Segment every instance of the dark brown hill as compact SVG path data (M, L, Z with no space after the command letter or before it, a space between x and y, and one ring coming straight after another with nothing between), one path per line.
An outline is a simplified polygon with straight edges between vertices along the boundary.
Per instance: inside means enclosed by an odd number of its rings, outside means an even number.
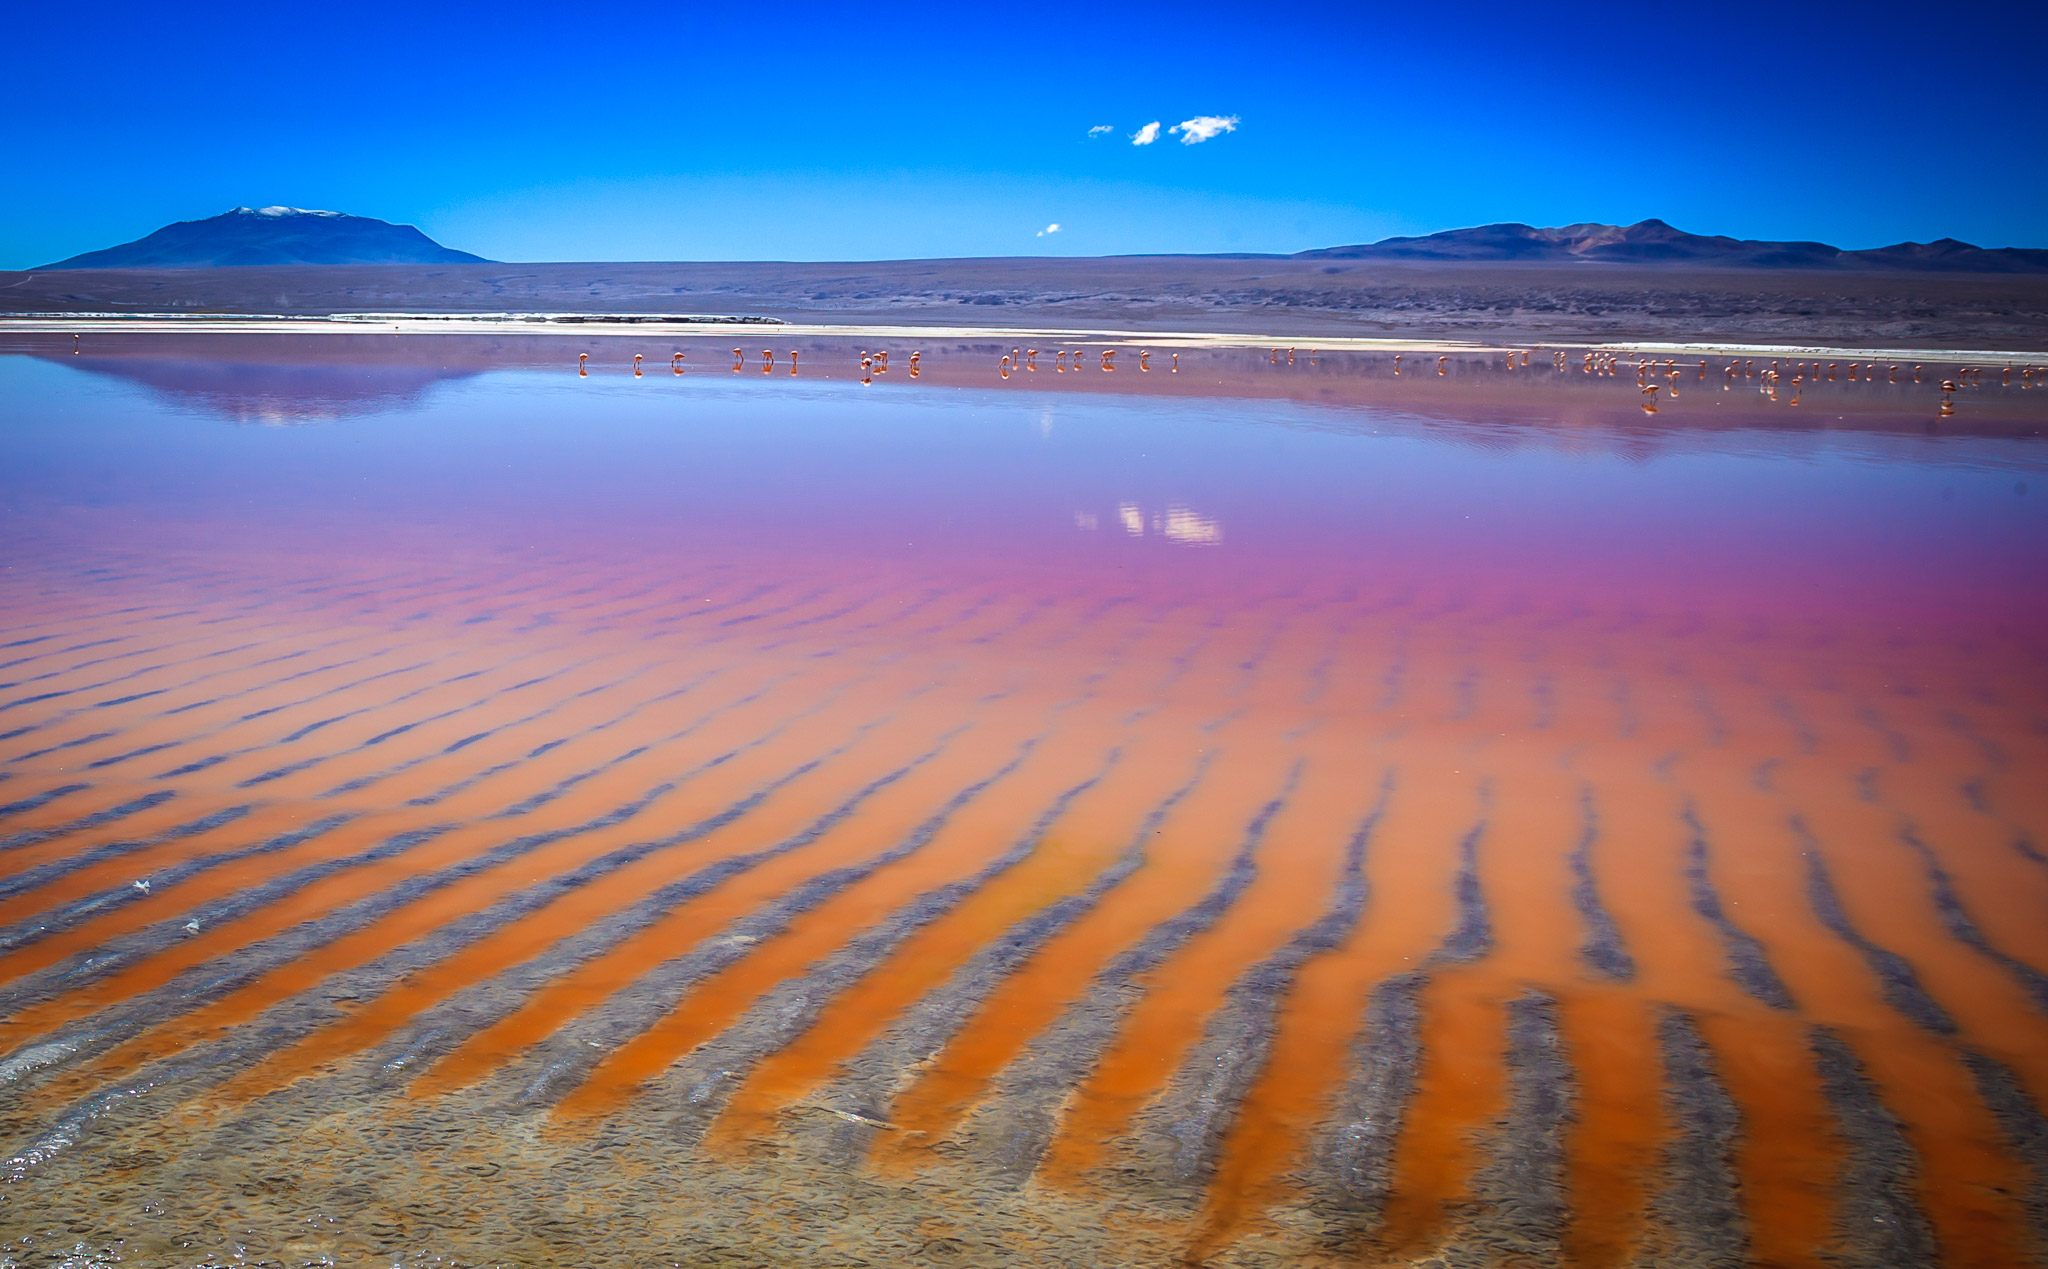
M2048 273L2048 249L1982 248L1950 238L1864 250L1844 250L1821 242L1749 240L1692 234L1653 218L1626 227L1591 223L1552 228L1505 223L1298 253L1296 258L1311 259L1624 264L1646 267L1673 265L1716 268L1997 273Z

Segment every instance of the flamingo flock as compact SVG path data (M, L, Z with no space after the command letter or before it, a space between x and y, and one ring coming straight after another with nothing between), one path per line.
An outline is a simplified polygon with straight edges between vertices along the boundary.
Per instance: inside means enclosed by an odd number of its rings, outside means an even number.
M1816 384L1900 384L1902 363L1874 358L1845 361L1778 357L1761 366L1756 358L1733 357L1720 366L1721 392L1753 384L1758 394L1771 403L1798 407ZM1681 396L1680 383L1689 375L1696 384L1706 384L1711 366L1705 357L1682 364L1676 357L1659 358L1610 349L1587 349L1576 354L1563 348L1549 350L1553 373L1577 372L1595 378L1613 378L1632 368L1641 411L1648 415ZM1088 367L1087 354L1094 353L1094 369L1114 374L1119 352L1135 356L1140 373L1152 371L1149 348L1082 347L1049 349L1054 373L1081 372ZM1936 419L1954 417L1958 395L1985 388L1984 365L1965 364L1932 379L1941 394ZM1997 369L1995 388L2030 392L2048 386L2048 366L2008 363ZM1020 372L1037 373L1040 347L1016 347L998 356L998 379L1007 381ZM1268 367L1320 366L1318 350L1292 346L1267 348ZM891 351L860 349L857 357L862 385L889 373ZM799 375L799 351L761 350L760 374L772 374L786 354L789 376ZM1531 367L1538 349L1515 347L1494 364L1516 374ZM1412 369L1411 352L1392 354L1392 374L1399 378ZM909 378L922 376L922 350L911 350L906 358ZM1924 362L1906 368L1912 384L1929 383L1929 368ZM668 360L673 377L685 375L687 354L676 350ZM643 378L645 354L633 353L630 364L632 378ZM577 377L589 378L590 353L577 354ZM1450 354L1439 354L1435 366L1437 377L1449 377ZM746 350L733 347L733 373L746 368ZM1169 373L1180 373L1180 352L1169 352ZM79 354L79 336L74 335L72 353Z

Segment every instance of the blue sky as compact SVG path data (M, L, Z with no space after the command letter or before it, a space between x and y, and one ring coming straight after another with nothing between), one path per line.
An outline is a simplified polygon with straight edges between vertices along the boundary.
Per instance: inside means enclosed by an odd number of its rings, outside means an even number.
M1693 232L1823 240L1854 248L1951 235L1985 245L2048 246L2048 82L2039 17L1967 0L1943 8L1749 3L1714 6L1006 6L952 14L877 6L305 6L30 6L9 16L10 63L0 119L16 150L0 205L0 267L24 268L243 204L323 207L416 224L444 243L502 260L842 258L1292 250L1511 219L1541 224L1662 218ZM1205 116L1236 119L1236 128L1187 145L1172 125ZM1131 138L1153 120L1163 131L1149 146Z

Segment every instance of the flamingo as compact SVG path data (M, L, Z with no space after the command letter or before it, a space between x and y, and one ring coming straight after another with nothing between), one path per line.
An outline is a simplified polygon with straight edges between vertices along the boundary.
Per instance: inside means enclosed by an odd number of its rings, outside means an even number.
M739 372L742 368L743 360L743 350L737 347L732 350L735 360L732 368L735 373Z
M1437 373L1441 376L1447 374L1446 368L1447 356L1440 356L1437 368Z
M680 363L686 358L683 353L678 351L673 354L671 360L671 367L674 375L681 376L686 372Z
M80 351L79 342L80 336L74 332L74 347L72 351L74 355L79 355Z
M1287 364L1291 366L1295 363L1295 349L1290 346L1287 350Z
M1026 349L1026 367L1027 371L1036 372L1035 358L1038 354L1038 349ZM913 353L913 362L917 355Z
M643 354L636 353L633 358L633 373L636 378L642 377L641 363L643 359Z
M793 348L789 355L790 367L789 373L793 376L797 375L798 367L798 352Z
M1011 360L1007 355L1001 358L999 369L1001 378L1007 380L1010 376L1010 370Z
M1149 349L1140 353L1139 360L1141 372L1149 372L1149 367L1148 361L1149 357Z
M1401 373L1400 363L1402 359L1402 354L1396 354L1394 358L1394 374L1398 377Z
M579 377L587 377L587 372L586 365L589 355L586 353L581 353L578 359L578 369Z
M1178 352L1171 353L1172 361L1171 372L1177 373L1178 367Z
M1112 360L1116 354L1116 349L1105 349L1101 355L1101 369L1106 372L1113 372L1115 368Z
M774 353L770 350L763 350L764 362L762 372L764 375L772 372Z

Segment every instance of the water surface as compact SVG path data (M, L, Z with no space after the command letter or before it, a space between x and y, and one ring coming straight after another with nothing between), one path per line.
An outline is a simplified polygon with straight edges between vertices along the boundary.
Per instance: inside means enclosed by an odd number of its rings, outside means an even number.
M1800 405L1727 362L1614 373L1433 357L1210 349L1114 370L999 372L1003 347L950 343L863 375L858 341L779 349L763 374L757 331L736 374L719 339L670 373L667 343L347 337L24 343L0 364L0 1234L16 1263L222 1264L1332 1263L2017 1264L2048 1238L2048 610L2047 398L1989 368L1939 417L1939 382L1805 377Z

